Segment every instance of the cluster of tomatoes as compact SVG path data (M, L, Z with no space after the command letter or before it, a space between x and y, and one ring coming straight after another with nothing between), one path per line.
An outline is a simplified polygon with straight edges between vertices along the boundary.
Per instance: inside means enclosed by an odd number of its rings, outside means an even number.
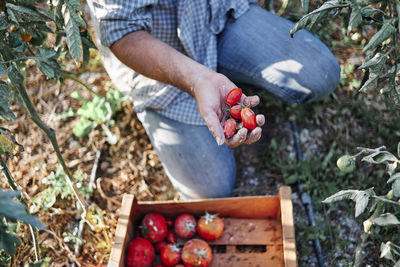
M228 94L225 99L225 102L228 106L229 118L225 122L223 128L225 137L228 138L232 137L238 130L244 127L250 130L255 129L257 125L256 120L256 116L254 112L249 108L240 103L241 95L242 97L242 92L241 88L233 88Z
M157 254L159 254L162 264L154 265L157 267L167 267L171 266L180 267L206 267L210 264L212 257L212 251L207 241L212 241L218 239L222 235L224 228L223 220L215 214L213 215L206 212L205 215L196 220L194 216L188 213L182 213L174 219L165 217L158 213L147 213L142 220L138 230L135 235L135 239L130 242L126 258L126 267L149 267L153 266ZM177 237L184 241L183 249L177 244Z

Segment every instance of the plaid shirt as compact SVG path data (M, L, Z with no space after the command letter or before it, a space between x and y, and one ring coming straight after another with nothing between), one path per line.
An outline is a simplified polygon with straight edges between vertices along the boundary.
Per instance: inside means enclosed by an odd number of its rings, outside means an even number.
M157 38L202 64L214 70L217 70L217 35L222 31L229 16L237 18L246 11L252 3L256 4L258 0L143 0L139 1L119 0L87 0L95 20L99 23L99 36L101 45L108 47L128 33L140 30L146 30ZM171 119L194 125L205 125L198 113L197 105L193 97L187 93L173 86L155 81L136 73L132 73L132 78L129 82L130 92L123 92L131 95L136 113L148 108L154 108L159 113Z

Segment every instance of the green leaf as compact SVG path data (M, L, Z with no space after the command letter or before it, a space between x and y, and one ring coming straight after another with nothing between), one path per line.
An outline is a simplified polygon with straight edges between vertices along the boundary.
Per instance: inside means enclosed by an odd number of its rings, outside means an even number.
M391 176L390 177L387 182L388 183L390 183L396 180L396 179L400 179L400 172L399 172L397 173L396 173Z
M363 21L361 11L359 6L357 3L353 2L351 5L351 13L349 23L347 30L347 33L349 33L354 29L361 25Z
M9 69L8 70L8 76L12 84L16 86L17 87L24 87L24 77L14 65L10 65Z
M41 72L49 78L51 79L55 77L55 73L54 69L50 65L43 61L35 58L35 60Z
M385 151L380 151L364 157L362 160L363 161L364 161L375 164L380 164L392 162L397 162L398 160L392 153Z
M67 8L69 9L69 13L74 21L80 26L80 27L85 28L87 27L86 23L74 10L71 4L69 3L71 2L67 2Z
M364 54L367 51L372 49L376 47L389 38L396 30L396 29L391 23L389 20L386 20L379 31L376 33L374 35L370 40L363 50Z
M357 69L365 69L369 68L378 67L378 69L382 68L386 61L387 55L386 53L384 54L377 52L371 59L366 62L365 62Z
M77 0L69 0L67 3L68 5L72 7L74 11L77 11L81 13L83 11L79 1Z
M362 192L358 192L354 200L355 200L356 203L355 208L355 217L357 217L364 212L364 211L368 204L370 195L365 192L366 191L360 191Z
M8 29L11 25L7 20L7 19L6 15L0 15L0 31L3 31Z
M393 183L392 185L393 195L396 197L400 197L400 179L396 179Z
M315 25L317 23L326 15L327 15L327 12L333 9L343 8L348 6L348 4L340 4L340 0L331 0L322 4L322 6L308 14L307 14L300 19L293 27L290 32L290 34L293 38L294 33L295 33L301 29L306 27L307 25L311 23ZM323 16L319 16L321 12L324 12Z
M4 65L0 63L0 77L5 75L6 73L7 75L7 70L4 66Z
M29 224L39 229L46 229L46 225L45 227L38 218L27 213L24 205L20 202L14 200L12 199L20 195L18 192L10 191L6 191L0 190L0 215L10 219L15 220L21 221L27 224Z
M394 262L393 256L391 252L391 242L389 241L385 243L381 243L380 250L381 251L380 258L384 258L390 260Z
M8 121L12 121L16 119L16 117L10 108L11 100L10 101L11 98L10 91L12 91L8 84L2 81L0 81L0 118L2 118Z
M34 10L23 6L19 6L9 3L7 3L6 6L8 9L6 10L10 11L10 9L15 13L24 16L29 17L29 20L27 21L48 21L51 19L46 16Z
M92 129L96 127L96 125L94 122L87 119L83 117L81 117L78 123L74 126L73 131L74 135L78 137L82 137L88 135Z
M393 214L389 213L385 213L383 214L382 214L372 220L373 223L380 226L395 225L396 225L400 224L400 222Z
M397 146L397 154L400 159L400 141Z
M3 250L8 254L10 255L14 255L17 251L17 250L16 246L21 244L23 242L22 241L17 235L4 231L1 227L0 230L0 251Z
M329 203L343 200L348 199L354 199L354 197L361 191L357 190L342 190L329 197L322 201L324 203Z
M70 96L73 98L77 99L84 102L88 102L87 101L82 95L79 91L73 91Z
M78 24L75 22L70 13L71 12L66 12L65 19L66 23L65 28L67 39L67 45L69 49L71 55L75 62L79 62L81 57L82 49L82 41L80 36L80 32Z

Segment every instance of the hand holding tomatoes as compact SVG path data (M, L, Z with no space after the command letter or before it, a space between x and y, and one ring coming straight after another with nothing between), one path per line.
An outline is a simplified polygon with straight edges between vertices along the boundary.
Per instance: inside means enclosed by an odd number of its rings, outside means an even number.
M216 140L218 145L222 145L225 143L231 147L236 147L244 143L248 144L256 142L261 136L261 126L264 124L265 120L264 116L260 114L256 116L257 127L253 130L250 131L244 127L240 129L230 138L226 138L224 134L223 124L226 119L225 111L228 106L225 101L232 88L236 88L238 87L225 76L221 74L213 72L209 72L206 76L198 79L195 83L191 85L191 92L197 103L199 114ZM242 93L240 97L240 103L251 108L259 104L259 96L247 96ZM235 91L239 92L239 88Z
M230 147L235 147L243 143L249 144L258 140L261 136L261 130L260 126L264 125L265 119L263 115L256 115L251 108L255 106L259 103L259 99L257 96L253 97L247 97L243 98L242 90L239 88L234 88L230 90L225 98L225 104L228 106L226 116L228 117L223 126L226 142Z

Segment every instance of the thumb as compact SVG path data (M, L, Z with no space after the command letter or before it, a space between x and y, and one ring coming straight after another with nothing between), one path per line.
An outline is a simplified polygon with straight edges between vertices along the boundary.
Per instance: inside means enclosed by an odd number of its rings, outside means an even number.
M223 145L225 142L225 138L223 130L219 119L217 115L218 114L212 113L214 112L210 112L203 116L203 120L204 120L211 133L214 137L215 138L218 145Z

